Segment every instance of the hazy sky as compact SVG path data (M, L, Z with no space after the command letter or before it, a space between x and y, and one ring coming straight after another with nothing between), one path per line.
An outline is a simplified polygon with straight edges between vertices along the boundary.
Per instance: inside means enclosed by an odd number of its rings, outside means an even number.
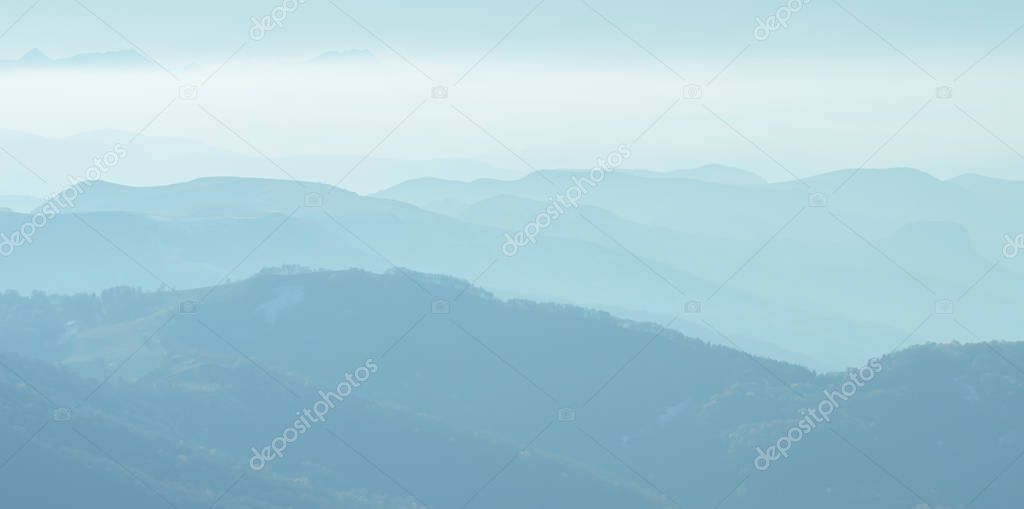
M399 2L296 1L279 25L252 40L253 21L284 12L281 1L126 3L109 0L10 1L0 15L0 58L16 59L34 47L57 59L87 52L135 49L157 62L142 69L69 68L57 71L0 70L1 129L56 138L105 129L191 139L248 155L258 151L271 155L326 153L406 159L473 158L516 171L545 167L586 167L622 142L635 147L631 166L668 170L713 162L745 167L775 181L847 167L915 166L945 178L969 171L1010 178L1024 176L1024 130L1020 129L1024 4L1007 1L979 2L966 9L959 2L790 2L763 0L694 3L551 0L540 2L440 2L410 7ZM366 48L377 61L314 67L305 62L326 51ZM755 28L776 14L789 17L785 27L755 36ZM182 86L199 85L198 100L179 99ZM436 85L450 86L449 99L429 99ZM0 153L0 172L14 171L14 163ZM938 98L937 89L950 85L953 98ZM246 168L224 168L223 174L247 174ZM18 146L3 146L17 157Z

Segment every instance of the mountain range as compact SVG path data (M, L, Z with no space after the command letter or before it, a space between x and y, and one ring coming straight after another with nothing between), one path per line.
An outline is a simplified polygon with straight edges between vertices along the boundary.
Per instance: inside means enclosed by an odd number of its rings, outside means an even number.
M0 509L1014 509L1024 500L1024 160L1020 128L1024 1L983 2L754 0L731 2L614 1L436 2L19 0L0 9L0 454Z
M103 52L83 53L64 58L52 59L39 49L34 48L16 60L10 60L0 61L0 70L41 70L45 69L54 70L85 69L91 70L102 69L126 69L141 68L151 64L148 58L133 50L124 50Z
M5 408L0 453L3 491L22 507L64 507L73 500L113 507L337 507L560 507L568 504L598 507L887 507L1009 507L1021 496L1020 429L1024 352L1018 343L924 345L893 353L851 371L823 374L703 342L654 325L632 322L578 307L499 299L465 281L400 270L380 275L360 271L322 272L285 267L222 286L151 293L119 287L94 295L0 295L0 327L8 354L0 358L0 404ZM312 430L289 445L283 457L255 472L249 466L252 455L319 398L369 358L379 369ZM757 459L831 399L838 407L771 461ZM64 488L47 491L31 481L43 472Z
M221 149L183 138L155 136L116 130L104 130L70 136L59 139L0 129L0 147L11 155L0 154L0 189L18 189L22 193L42 196L57 192L67 185L69 176L83 177L96 158L121 146L127 155L107 172L116 181L135 186L153 186L223 174L226 168L244 169L244 175L257 178L288 179L290 174L299 179L332 183L353 191L364 193L376 192L408 180L430 175L456 180L470 180L484 177L511 179L518 177L520 173L472 159L400 160L359 155L305 154L265 157L242 146L244 153ZM159 175L174 175L176 180L170 181ZM179 102L173 108L188 108L184 102Z
M482 179L466 182L432 179L412 180L368 197L312 182L213 177L167 186L136 188L100 182L85 186L71 207L52 220L26 245L0 263L7 289L90 293L115 285L186 288L246 277L266 267L290 264L329 269L359 268L379 272L399 267L430 273L450 274L484 286L499 295L584 305L629 318L666 324L685 333L759 354L831 371L856 364L905 343L1015 339L1019 330L1014 311L1022 299L1020 265L1002 255L1006 239L1023 213L1013 182L969 176L943 181L910 169L842 171L788 183L757 183L733 168L720 170L732 184L715 181L716 167L658 175L626 170L611 174L511 256L506 256L508 237L528 227L585 172L543 171L515 180ZM32 216L0 212L0 232L15 233ZM88 271L56 262L72 251Z

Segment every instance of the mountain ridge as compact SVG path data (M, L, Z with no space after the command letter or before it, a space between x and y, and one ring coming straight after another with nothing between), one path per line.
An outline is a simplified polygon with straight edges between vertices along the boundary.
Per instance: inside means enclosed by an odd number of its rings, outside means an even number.
M260 474L233 496L267 498L271 479L305 474L304 488L276 494L287 499L328 486L368 486L381 500L403 497L406 487L427 505L460 505L512 456L516 465L479 496L487 507L543 506L543 500L588 497L597 489L592 507L668 507L666 496L688 506L713 505L742 482L725 507L747 509L766 506L859 508L864 505L912 507L920 501L877 466L915 486L930 501L954 507L967 502L991 476L992 457L1002 466L1024 443L1014 432L1024 394L1024 343L918 345L881 357L828 422L818 424L833 431L814 431L764 471L755 463L758 447L767 447L803 418L800 410L817 406L876 361L851 372L816 373L800 366L773 361L645 324L578 307L499 299L450 277L396 271L381 275L361 271L315 272L284 270L213 288L148 293L108 292L102 299L65 296L0 297L0 324L31 343L57 350L71 321L84 331L96 324L125 322L158 308L176 314L168 324L151 323L125 338L151 338L128 366L119 352L96 370L94 380L115 376L73 419L80 432L153 480L160 493L190 508L201 505L169 479L186 479L191 487L207 468L244 469L249 447L278 434L281 421L316 399L315 390L338 383L344 369L372 357L382 369L330 416L329 425L402 486L335 452L340 445L321 433L302 438L271 466L272 478ZM55 367L28 368L24 361L3 357L26 381L63 404L90 390L94 383L51 382ZM50 412L45 403L7 370L0 370L0 401L15 401L27 423ZM1002 481L976 507L993 509L1019 497L1020 485ZM19 470L45 469L56 461L32 446L12 463ZM60 324L44 335L6 323L27 305L41 312L29 323L41 330ZM172 429L191 439L172 448L180 461L153 454ZM0 451L25 439L29 429L0 434ZM57 434L42 434L39 444L82 450ZM778 490L778 478L805 477L809 484ZM5 484L5 491L30 500L40 495ZM71 341L94 349L100 345L72 334ZM432 452L409 464L408 450ZM179 299L195 299L195 307L182 313ZM436 309L437 298L450 301L443 313Z

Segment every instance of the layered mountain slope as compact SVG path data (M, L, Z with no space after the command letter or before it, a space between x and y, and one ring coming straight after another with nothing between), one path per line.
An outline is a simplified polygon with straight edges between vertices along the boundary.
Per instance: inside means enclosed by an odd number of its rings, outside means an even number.
M1005 507L1020 497L1020 429L1024 351L1018 343L928 346L897 352L852 373L824 374L715 346L666 330L571 306L500 300L459 280L405 272L377 275L358 271L297 273L293 269L211 289L156 293L111 292L102 297L3 296L3 330L20 332L3 338L3 348L54 360L101 380L111 377L88 401L98 409L131 400L130 411L162 424L138 428L215 449L229 463L243 466L250 448L271 440L301 412L371 358L379 368L327 423L387 476L353 456L330 448L331 434L305 436L265 473L300 477L312 493L328 484L343 492L360 487L384 501L414 495L428 506L458 506L478 492L472 503L490 507L558 507L563 501L582 500L597 507L766 507L960 507L977 497L972 507ZM148 456L158 445L118 446L116 455L149 478L196 484L190 452ZM76 396L93 389L93 383L47 381L49 370L16 368L21 378L8 382L28 400L59 385ZM758 449L769 450L808 418L807 409L821 411L826 400L834 401L827 421L819 422L762 470ZM88 411L81 431L98 444L110 444L103 422L94 422ZM36 319L9 323L28 309L39 309ZM32 428L20 419L16 436L25 439ZM180 488L159 483L171 497ZM53 396L56 405L69 406L64 397Z

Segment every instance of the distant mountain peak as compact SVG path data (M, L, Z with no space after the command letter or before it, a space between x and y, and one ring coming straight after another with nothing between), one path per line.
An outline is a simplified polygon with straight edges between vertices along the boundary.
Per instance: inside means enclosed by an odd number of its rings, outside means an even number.
M22 56L19 61L25 63L40 63L47 62L47 63L52 61L43 51L38 48L33 48Z
M762 177L750 171L730 166L712 164L708 164L699 167L671 172L672 175L676 176L696 179L715 183L737 185L755 185L767 183Z
M0 64L17 67L45 67L49 68L70 67L133 67L147 65L150 60L136 51L131 49L83 53L64 58L52 59L38 48L34 48L17 60L0 61Z

